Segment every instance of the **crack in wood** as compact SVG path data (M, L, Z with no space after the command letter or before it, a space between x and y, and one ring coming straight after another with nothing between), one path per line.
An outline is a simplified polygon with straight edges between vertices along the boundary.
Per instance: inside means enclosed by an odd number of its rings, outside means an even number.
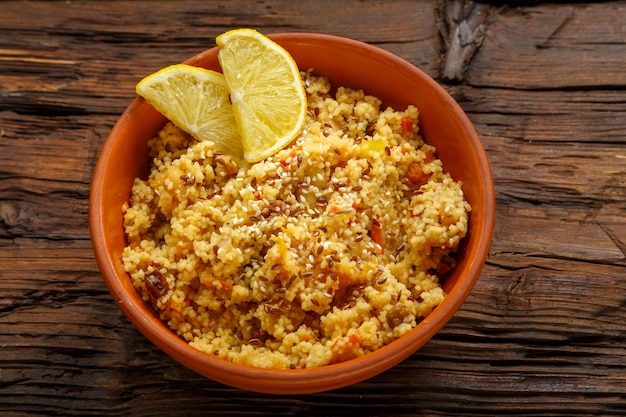
M440 68L440 76L445 80L457 82L461 82L468 67L475 54L481 46L493 16L493 6L468 0L456 0L450 1L438 0L436 10L437 24L442 44L442 60Z
M55 290L40 290L38 289L29 291L19 298L14 300L8 305L0 307L0 317L10 315L18 311L35 308L38 306L44 305L48 307L59 308L67 304L85 296L85 294L74 292L68 292L63 289Z
M0 105L0 111L11 111L18 114L31 116L54 117L83 116L93 114L102 114L100 113L95 113L83 107L56 102L53 94L43 92L19 91L2 95L3 99Z
M626 242L622 242L618 236L613 231L609 226L596 221L593 222L598 225L598 226L608 237L611 241L622 253L626 258Z
M518 274L512 277L512 281L504 291L502 298L497 300L496 303L498 307L506 311L511 309L518 310L525 310L530 309L531 303L531 298L525 290L526 283L529 272L533 267L521 269Z
M553 39L567 27L574 17L574 10L567 16L561 22L550 34L544 41L534 46L538 49L545 49L550 47Z

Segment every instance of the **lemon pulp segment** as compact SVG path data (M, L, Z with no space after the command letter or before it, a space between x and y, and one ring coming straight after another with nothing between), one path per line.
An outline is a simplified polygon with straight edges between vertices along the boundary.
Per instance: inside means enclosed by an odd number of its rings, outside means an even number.
M229 100L229 90L223 74L210 70L184 64L178 64L167 67L148 76L139 82L136 87L137 93L150 103L154 108L179 127L199 140L209 140L214 142L217 148L238 158L243 157L243 149L232 106Z

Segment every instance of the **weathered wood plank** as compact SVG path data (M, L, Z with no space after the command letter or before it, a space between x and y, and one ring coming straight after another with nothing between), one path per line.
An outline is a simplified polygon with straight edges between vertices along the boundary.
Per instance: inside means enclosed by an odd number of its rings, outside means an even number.
M134 416L203 415L296 415L319 416L358 414L388 416L431 415L626 415L626 338L623 331L626 300L626 139L626 5L622 2L578 4L551 3L520 7L489 6L483 42L450 85L443 81L440 58L445 54L433 1L337 1L298 2L234 0L230 1L0 2L0 415ZM268 32L308 31L338 34L376 44L400 55L442 81L467 112L484 141L494 172L498 203L496 230L488 262L470 298L436 337L402 364L368 381L328 393L290 397L257 395L226 387L184 369L147 341L127 320L111 298L99 275L90 247L87 215L89 184L99 150L118 116L134 96L134 85L143 75L214 45L214 37L225 30L246 25Z
M622 2L609 2L602 4L546 5L534 8L512 8L503 10L489 29L481 48L481 53L476 56L466 74L465 80L472 85L504 88L552 90L557 89L599 89L612 90L616 87L626 85L626 74L623 70L626 65L626 30L623 23L626 19L626 5Z
M259 4L241 0L228 2L159 2L157 9L143 2L91 2L87 4L59 2L3 2L3 28L15 34L9 44L0 48L0 56L4 81L0 86L3 96L0 109L13 109L21 113L81 114L94 112L119 114L134 95L134 84L147 74L169 64L176 63L215 45L215 36L232 27L253 27L268 33L288 31L309 31L341 35L380 45L423 67L431 73L436 72L437 46L432 9L422 4L405 0L385 3L369 2L355 11L355 2L338 2L323 0L295 5L275 0ZM399 21L393 16L404 16ZM36 102L37 108L28 108Z

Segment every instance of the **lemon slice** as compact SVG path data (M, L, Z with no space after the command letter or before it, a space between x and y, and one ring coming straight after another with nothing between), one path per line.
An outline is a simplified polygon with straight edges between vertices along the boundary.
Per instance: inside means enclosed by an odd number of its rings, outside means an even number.
M301 131L305 121L307 105L305 91L297 64L286 50L262 34L252 29L238 29L224 33L216 38L217 45L221 47L218 56L230 93L231 102L243 144L244 158L251 162L259 161L279 151L291 142Z
M210 70L183 64L179 64L166 67L148 76L139 82L136 87L136 92L146 100L158 111L180 128L193 136L198 140L208 140L213 141L218 149L238 159L243 158L243 150L241 138L238 132L233 110L229 100L229 90L223 74Z

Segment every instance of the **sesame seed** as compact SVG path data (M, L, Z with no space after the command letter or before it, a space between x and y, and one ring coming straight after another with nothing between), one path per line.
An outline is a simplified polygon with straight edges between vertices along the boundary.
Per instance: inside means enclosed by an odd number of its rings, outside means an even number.
M257 338L251 338L248 342L249 344L253 346L258 347L262 346L263 344L261 340Z

